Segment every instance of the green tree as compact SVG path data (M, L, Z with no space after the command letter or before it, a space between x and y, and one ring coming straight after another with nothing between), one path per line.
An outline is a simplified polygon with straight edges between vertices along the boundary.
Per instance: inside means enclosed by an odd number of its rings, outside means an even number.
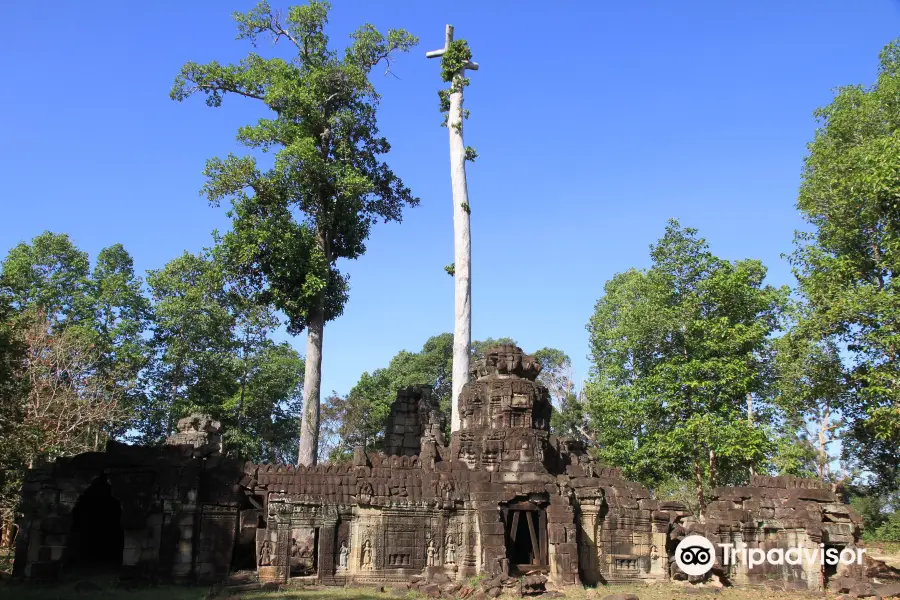
M575 376L570 357L561 350L545 347L535 352L534 355L543 366L537 380L548 388L554 405L554 410L551 417L551 430L558 435L570 436L587 443L593 441L586 424L582 401L576 393L575 384Z
M287 343L276 344L269 337L280 323L270 307L253 302L251 297L241 294L241 288L233 288L229 297L232 313L235 319L234 340L234 372L237 378L237 389L224 405L220 415L225 433L224 443L227 454L246 460L286 463L297 448L304 364L303 358Z
M846 404L849 391L838 347L827 340L814 342L793 331L775 341L776 396L775 402L778 407L782 432L777 453L776 466L781 473L801 476L815 475L825 480L838 481L843 476L833 472L831 445L838 440L844 428L839 409Z
M86 284L85 313L85 326L90 328L93 342L101 354L99 368L122 394L124 404L137 411L146 399L140 386L140 373L148 365L149 349L144 334L150 325L152 318L149 299L145 296L141 278L135 275L132 257L120 243L100 250L94 268ZM106 437L123 432L104 432Z
M69 349L75 349L74 339L91 347L89 364L98 371L93 381L101 381L108 386L106 393L120 405L135 408L141 404L142 398L138 385L139 372L146 365L147 353L143 335L149 320L149 303L143 293L141 281L134 273L133 260L120 243L100 251L92 273L88 255L76 247L67 235L44 232L31 241L14 247L3 262L0 277L0 292L16 311L16 318L26 329L46 320L57 329L53 343ZM117 429L81 433L94 439L97 447L108 438L125 432L128 424L118 419L96 420L93 426L114 425Z
M386 139L378 134L375 116L379 98L369 77L373 68L384 61L390 67L394 52L412 49L418 39L402 30L389 30L385 36L369 23L354 31L342 57L329 47L325 30L330 4L313 0L308 4L291 7L284 18L263 1L246 14L234 13L239 37L255 45L262 35L286 42L292 54L291 59L265 58L253 52L238 64L222 65L218 62L185 64L176 79L170 97L180 101L195 93L203 93L209 106L220 106L224 95L233 94L262 102L273 114L239 130L237 140L252 150L275 151L273 166L264 169L253 155L209 159L204 193L213 205L231 199L232 229L222 237L232 267L264 290L261 300L271 302L288 316L288 330L295 334L307 328L304 405L298 463L315 464L318 444L322 347L324 323L341 315L347 296L347 279L337 270L336 261L362 256L371 226L379 220L400 222L403 205L416 205L418 200L381 158L391 149Z
M808 310L798 327L812 340L831 340L843 350L854 394L850 403L843 407L843 416L848 419L848 431L842 443L845 459L854 458L862 467L874 473L883 485L895 487L898 477L900 434L900 298L894 285L900 259L897 253L900 242L900 93L900 41L894 41L882 50L876 84L868 88L859 85L839 87L832 103L814 112L819 124L804 165L801 187L797 205L812 231L798 232L791 260Z
M26 465L24 447L31 444L23 431L25 387L26 380L23 373L25 353L21 334L14 322L14 312L7 297L0 296L0 542L5 546L11 545L13 528L23 472Z
M347 455L357 444L373 449L380 449L383 442L384 433L391 406L399 390L412 385L431 385L445 415L449 418L450 410L452 367L452 334L445 333L428 338L421 351L415 353L404 350L394 356L387 367L362 374L358 382L345 397L331 396L329 415L340 424L335 428L343 442L332 450L332 457Z
M32 239L30 243L21 243L11 249L0 267L0 293L5 296L12 307L19 314L29 311L41 311L56 318L63 324L68 320L78 322L83 315L89 268L89 261L87 253L80 251L66 234L55 234L47 231Z
M229 307L224 276L219 266L206 254L185 254L169 262L161 269L148 272L147 282L150 289L155 319L150 343L154 353L154 360L148 372L150 395L140 417L140 427L144 442L158 442L172 432L178 419L193 410L205 411L218 418L222 418L222 408L235 391L237 382L233 357L234 343L234 316Z
M746 479L750 466L762 466L773 445L765 423L762 399L758 397L754 411L758 418L753 424L747 419L746 403L748 394L762 396L768 385L766 364L768 337L775 331L789 291L762 284L767 270L758 260L728 261L714 256L694 229L683 228L674 220L668 222L664 236L651 248L652 266L645 270L630 270L608 281L588 325L593 361L591 378L587 388L587 411L602 460L624 468L627 475L653 486L677 476L695 481L698 506L705 507L705 488Z

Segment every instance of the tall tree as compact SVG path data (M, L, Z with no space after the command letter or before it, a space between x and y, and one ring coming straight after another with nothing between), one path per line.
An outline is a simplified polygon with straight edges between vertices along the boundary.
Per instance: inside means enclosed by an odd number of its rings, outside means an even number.
M151 343L154 353L154 361L147 374L151 391L150 398L140 417L140 427L144 442L158 442L173 431L177 419L192 410L204 410L220 418L222 407L235 391L237 383L233 358L234 340L234 314L230 311L222 270L210 257L204 254L194 255L186 252L158 270L149 271L147 280L151 293L155 318Z
M832 445L837 441L845 426L841 413L841 407L846 405L850 393L838 348L832 343L823 342L815 343L792 332L776 340L776 400L785 430L779 453L789 460L782 460L783 470L792 474L804 474L802 464L812 458L813 473L824 480L840 480L842 475L833 473L832 463L835 457L832 452ZM797 467L790 467L790 459L797 461Z
M674 220L668 223L664 236L651 248L652 266L646 270L630 270L609 281L589 323L593 368L587 391L589 419L603 460L624 468L628 475L652 485L675 476L695 480L698 505L705 507L705 487L746 479L749 467L762 464L772 444L764 424L749 424L746 412L746 396L766 389L765 375L771 371L764 364L768 337L775 331L789 292L762 284L767 270L755 259L730 262L714 256L694 229L683 228Z
M454 231L454 263L446 270L454 276L455 289L453 379L451 431L459 430L461 419L456 405L460 392L469 378L471 331L471 265L470 206L467 187L465 162L474 159L476 154L473 149L465 147L463 136L463 123L469 114L464 108L464 88L470 83L465 74L466 70L478 70L478 65L471 60L472 53L465 39L454 40L454 27L448 24L445 31L445 44L442 49L425 53L428 58L441 58L441 69L442 79L451 85L449 89L439 91L441 111L447 113L444 125L448 127L449 135Z
M147 366L149 358L149 347L144 337L152 318L149 299L145 296L141 278L135 275L132 257L120 243L101 250L97 257L96 264L86 285L86 291L84 325L90 329L93 342L100 353L100 363L98 367L121 394L123 404L136 411L145 400L139 385L140 372ZM111 435L123 433L119 432L98 432L98 439L102 434Z
M325 30L330 4L314 0L305 5L292 6L284 17L263 1L246 14L234 13L239 38L255 44L262 35L289 44L291 58L265 58L253 52L237 65L186 63L177 77L170 96L180 101L195 93L203 93L209 106L220 106L224 95L233 94L262 102L273 114L239 130L237 139L251 150L275 151L274 165L264 169L253 155L218 157L207 161L204 193L213 205L230 198L233 228L223 237L233 267L265 290L260 299L273 304L287 315L289 332L296 334L307 328L306 369L304 380L304 402L298 462L309 466L317 461L321 367L324 323L341 315L347 296L347 279L337 270L337 259L353 259L363 255L371 226L379 220L400 222L403 205L415 206L418 200L381 158L391 147L377 130L376 113L379 97L369 78L373 68L384 61L389 69L395 52L407 52L418 40L403 30L390 29L386 36L367 23L355 31L342 57L329 47Z
M551 417L551 430L558 435L572 436L584 442L593 442L593 437L587 426L582 399L577 396L574 370L569 356L561 350L545 347L535 352L534 355L543 366L537 380L548 388L554 405L554 410Z
M855 458L861 466L873 472L884 485L895 487L900 478L898 470L900 437L900 298L894 277L900 264L900 214L897 201L900 190L900 55L900 41L892 42L882 50L876 84L868 88L859 85L839 87L832 103L814 112L819 124L804 165L798 208L813 230L796 234L792 264L808 309L800 327L811 340L831 340L843 350L853 386L855 402L843 408L850 425L843 446L845 458Z

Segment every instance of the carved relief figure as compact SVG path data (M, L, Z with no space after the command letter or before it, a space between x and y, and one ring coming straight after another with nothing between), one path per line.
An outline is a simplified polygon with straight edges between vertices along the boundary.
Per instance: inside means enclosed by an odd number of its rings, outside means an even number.
M347 544L346 540L341 542L341 546L339 552L339 563L338 568L342 570L347 569L348 565L348 559L350 552L350 550Z
M366 540L362 546L361 559L361 567L368 569L372 568L372 561L371 544L369 540Z
M448 534L446 539L445 546L445 564L450 565L455 565L456 561L456 545L454 540L451 534Z
M427 561L427 566L436 566L436 560L437 550L434 543L434 539L429 539L426 551Z
M292 557L298 557L299 555L299 546L297 543L296 538L292 538L291 540L290 555Z
M364 482L358 489L358 500L363 503L370 503L374 490L369 482Z
M271 566L271 548L269 540L264 540L260 550L258 566Z

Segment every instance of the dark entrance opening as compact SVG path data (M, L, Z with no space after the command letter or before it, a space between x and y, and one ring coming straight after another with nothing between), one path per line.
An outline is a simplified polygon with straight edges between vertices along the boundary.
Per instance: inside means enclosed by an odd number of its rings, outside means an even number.
M525 573L529 571L549 568L547 530L547 521L545 509L530 501L510 503L508 507L502 509L505 526L506 549L511 571L515 573Z
M121 505L112 495L110 486L105 477L101 476L92 483L79 499L73 511L73 519L68 551L68 563L82 565L98 565L117 566L121 565L124 545L124 533L121 523Z
M838 563L830 564L829 565L827 560L822 567L823 571L823 585L826 586L829 582L837 573ZM828 551L832 549L837 551L839 556L839 551L843 548L842 546L824 545L826 546L820 550L825 553L826 558L829 556Z

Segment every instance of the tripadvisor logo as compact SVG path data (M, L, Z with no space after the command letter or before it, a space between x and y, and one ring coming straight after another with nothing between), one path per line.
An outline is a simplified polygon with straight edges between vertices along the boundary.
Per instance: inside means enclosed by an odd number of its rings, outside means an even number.
M744 545L736 546L731 543L721 543L717 546L722 550L724 565L743 563L751 569L761 564L782 565L818 564L832 566L839 563L863 565L864 548L825 548L824 543L812 548L776 548L766 551L759 548L748 548ZM675 550L675 560L678 567L688 576L701 576L710 571L715 563L716 552L715 547L706 537L698 535L690 535L681 540Z
M690 535L681 540L676 548L675 555L676 564L686 574L692 576L698 576L703 575L712 569L715 559L715 549L713 545L707 538L697 535Z

